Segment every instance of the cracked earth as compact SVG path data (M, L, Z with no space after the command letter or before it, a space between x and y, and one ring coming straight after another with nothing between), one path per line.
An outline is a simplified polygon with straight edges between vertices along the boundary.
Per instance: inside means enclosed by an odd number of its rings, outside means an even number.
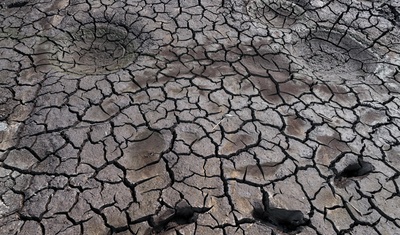
M400 234L400 141L400 2L396 0L380 1L304 0L124 0L120 1L104 0L2 0L0 7L0 234L203 234L324 234Z

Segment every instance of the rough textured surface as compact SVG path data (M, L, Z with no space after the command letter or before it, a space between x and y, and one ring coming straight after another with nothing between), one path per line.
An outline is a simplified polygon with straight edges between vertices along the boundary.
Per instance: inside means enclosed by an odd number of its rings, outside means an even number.
M295 234L400 234L400 197L399 193L400 153L400 5L399 1L253 0L172 0L158 1L121 0L32 0L28 1L4 0L0 5L0 234Z

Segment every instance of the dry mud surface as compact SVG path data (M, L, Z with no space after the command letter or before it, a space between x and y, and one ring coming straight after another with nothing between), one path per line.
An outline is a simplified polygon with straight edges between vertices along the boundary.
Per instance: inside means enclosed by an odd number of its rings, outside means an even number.
M400 56L400 2L396 0L383 1L369 0L335 1L317 0L144 0L56 0L2 0L0 7L0 234L199 234L203 235L266 234L400 234L400 141Z

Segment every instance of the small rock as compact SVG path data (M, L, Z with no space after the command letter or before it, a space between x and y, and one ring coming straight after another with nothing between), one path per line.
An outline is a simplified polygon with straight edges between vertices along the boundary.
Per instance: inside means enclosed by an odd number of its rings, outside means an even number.
M7 123L3 122L0 122L0 131L3 131L7 129L8 127Z

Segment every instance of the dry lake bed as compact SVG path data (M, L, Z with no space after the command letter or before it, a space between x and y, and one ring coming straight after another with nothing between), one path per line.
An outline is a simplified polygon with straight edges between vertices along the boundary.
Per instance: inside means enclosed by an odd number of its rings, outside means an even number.
M209 235L308 234L400 235L400 2L396 0L310 0L28 0L3 0L0 4L0 234L98 235L119 234Z

